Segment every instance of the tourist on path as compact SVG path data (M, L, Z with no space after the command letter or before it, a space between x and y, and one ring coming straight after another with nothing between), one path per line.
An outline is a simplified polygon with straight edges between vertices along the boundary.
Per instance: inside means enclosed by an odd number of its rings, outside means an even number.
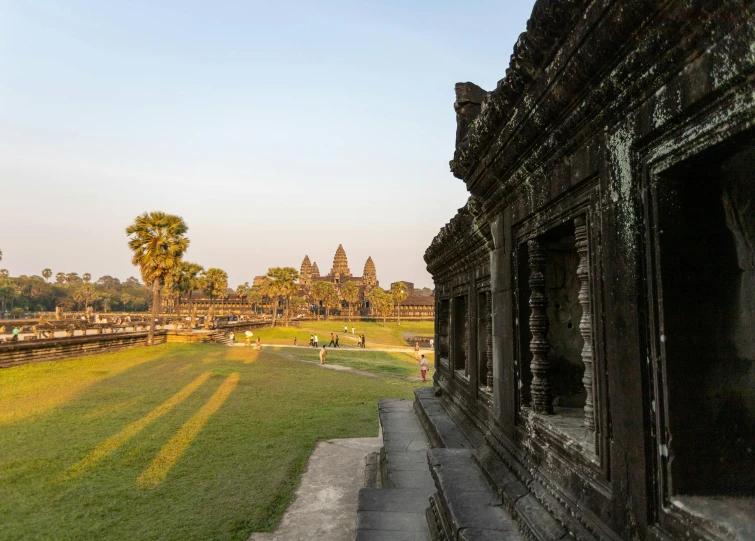
M361 348L365 348L366 347L365 343L366 344L365 336L363 333L361 336Z
M428 363L423 353L421 356L420 364L422 380L423 383L426 382L426 376L428 369Z
M314 347L314 336L312 335L310 335L309 343L309 347Z
M256 348L258 351L261 350L261 340L259 336L257 337Z
M348 330L347 325L344 325L344 334L347 334L348 332Z
M294 340L294 346L297 346L297 337L295 337Z
M231 344L235 344L235 333L231 332L229 335L229 339L231 343Z
M430 349L433 349L434 347L434 340L432 337L429 341Z
M355 333L355 327L352 326L351 332L353 336Z
M420 361L420 347L418 341L415 343L414 353L415 361L419 363Z
M314 347L317 348L318 346L318 336L316 333L314 336Z
M335 335L335 346L333 347L340 347L339 344L339 336L337 335Z
M335 334L333 333L331 333L331 340L329 344L328 343L328 347L335 346Z
M322 365L326 364L326 357L327 353L326 348L324 345L319 354L320 362L321 366Z

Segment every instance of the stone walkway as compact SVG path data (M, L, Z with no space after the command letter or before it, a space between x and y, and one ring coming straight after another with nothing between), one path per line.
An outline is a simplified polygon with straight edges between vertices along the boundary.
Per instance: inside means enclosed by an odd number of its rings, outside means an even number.
M250 536L249 541L295 541L306 540L353 541L355 537L355 522L357 511L357 498L360 488L364 487L365 469L365 460L368 454L379 450L382 444L381 438L330 439L318 443L308 462L307 469L302 478L301 485L296 491L294 500L285 512L277 529L271 533L255 532Z
M431 541L425 514L430 496L435 490L426 455L429 445L423 429L415 414L411 400L384 399L379 401L379 412L385 452L383 488L364 488L359 493L356 541Z

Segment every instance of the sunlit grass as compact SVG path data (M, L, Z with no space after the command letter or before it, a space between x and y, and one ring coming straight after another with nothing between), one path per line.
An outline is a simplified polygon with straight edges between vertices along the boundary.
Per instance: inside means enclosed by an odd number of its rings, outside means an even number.
M206 371L166 401L143 417L127 426L119 432L99 445L68 471L65 477L71 478L91 468L100 461L112 453L130 439L135 436L150 424L166 414L187 398L210 378L210 373Z
M274 328L262 329L254 332L254 340L259 336L264 344L271 344L292 345L295 337L300 345L307 345L311 334L318 334L320 345L326 345L330 340L330 332L338 334L341 344L345 346L355 346L357 342L357 335L365 334L367 349L388 346L409 346L403 335L408 334L415 334L423 336L432 336L434 325L432 321L404 321L400 326L393 322L387 322L384 328L381 322L351 322L340 320L319 321L303 321L299 323L300 327L283 327L283 322ZM237 335L237 341L243 341L243 335ZM355 335L351 334L352 325L355 329ZM347 333L343 332L345 326L349 329Z
M164 481L169 471L181 457L200 431L227 399L237 386L239 379L239 372L234 372L224 380L222 384L210 398L179 430L163 447L147 469L137 479L137 483L146 487L153 487Z
M410 397L418 370L410 356L401 357L377 352L359 352L368 357L352 360L333 352L332 362L356 364L381 376L374 378L324 369L313 362L298 361L300 351L285 347L281 352L202 344L170 344L86 358L0 370L0 396L5 400L3 413L12 420L0 426L0 539L246 539L251 531L271 530L287 505L318 439L377 436L377 400L382 397ZM57 395L51 406L34 407L45 389L76 388ZM300 355L308 360L315 352L304 348ZM136 480L152 480L147 491Z

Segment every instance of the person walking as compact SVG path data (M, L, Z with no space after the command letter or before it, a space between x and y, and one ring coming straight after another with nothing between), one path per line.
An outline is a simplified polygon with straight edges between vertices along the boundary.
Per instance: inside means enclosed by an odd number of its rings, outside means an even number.
M294 340L294 346L297 346L297 337L295 337Z
M335 334L333 333L331 333L331 340L329 344L328 343L328 347L335 346Z
M344 325L344 334L347 334L348 332L348 330L347 325Z
M259 336L257 338L256 344L256 348L258 351L261 350L261 340Z
M434 339L432 338L431 337L429 341L430 349L433 349L434 347Z
M424 384L426 381L426 377L428 369L428 364L427 360L424 355L423 353L421 356L420 365L422 381Z
M235 333L231 332L229 335L229 339L232 346L233 345L235 344Z
M337 335L335 335L335 345L334 347L338 348L339 346L339 336Z
M353 336L355 333L355 327L352 326L351 332Z
M326 364L326 359L327 353L326 348L327 347L323 346L319 353L320 363L322 365Z
M419 341L415 342L414 355L415 360L418 364L420 361L420 347L418 342Z
M361 348L363 348L363 350L366 346L366 343L365 336L363 333L361 336Z
M314 336L314 347L317 348L318 346L318 336L316 333Z
M309 343L309 347L314 347L314 336L312 335L310 335Z

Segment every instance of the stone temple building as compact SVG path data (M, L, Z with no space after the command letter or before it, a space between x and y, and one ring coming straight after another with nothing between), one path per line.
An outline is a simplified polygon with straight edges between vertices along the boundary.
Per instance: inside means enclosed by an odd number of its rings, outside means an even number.
M394 400L379 404L385 445L381 458L382 489L362 489L356 539L397 539L394 501L403 501L400 520L413 539L474 540L755 540L755 7L747 1L634 1L538 0L497 87L488 92L469 82L456 85L456 148L450 168L472 194L467 203L437 235L424 256L435 283L436 320L434 388L417 390L414 408L428 441L417 435L412 413ZM405 455L412 450L426 454L424 469Z
M362 276L353 276L349 268L347 256L343 247L340 243L334 255L333 263L330 272L321 277L316 263L312 263L306 254L300 268L300 277L299 281L302 294L307 292L316 281L328 281L339 287L348 282L353 282L359 288L359 300L353 307L355 315L370 316L370 304L366 296L372 287L379 286L375 264L371 256L365 262ZM415 295L413 283L404 281L409 289L409 296L401 305L401 317L426 318L432 318L434 314L434 303L430 297ZM347 304L344 300L340 309L342 314L346 314ZM397 316L394 309L393 317Z

